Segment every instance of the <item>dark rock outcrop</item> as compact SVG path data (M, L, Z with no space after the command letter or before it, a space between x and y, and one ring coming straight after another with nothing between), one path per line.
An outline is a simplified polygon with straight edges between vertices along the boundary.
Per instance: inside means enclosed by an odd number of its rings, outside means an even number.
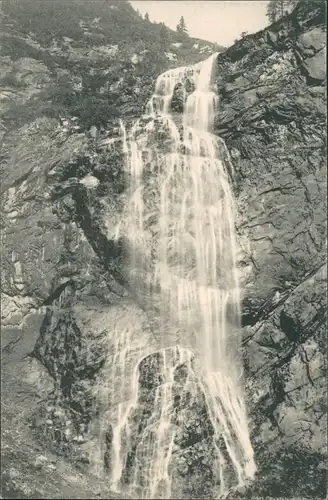
M171 112L183 113L185 103L189 94L190 94L195 90L194 84L187 76L185 81L176 85L174 90L173 95L171 102Z

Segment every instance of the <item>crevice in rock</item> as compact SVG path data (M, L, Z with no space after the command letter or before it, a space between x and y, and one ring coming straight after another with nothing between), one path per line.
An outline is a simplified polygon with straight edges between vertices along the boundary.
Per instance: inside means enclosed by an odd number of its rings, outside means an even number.
M280 326L281 330L285 333L286 337L292 342L294 342L298 341L300 333L300 330L299 325L295 324L295 321L287 315L285 311L282 308L280 315Z
M62 284L60 285L46 298L41 305L42 306L47 306L52 305L53 302L60 297L62 293L68 286L73 285L74 282L71 280L67 280Z
M279 192L282 194L289 194L288 191L292 189L295 189L295 186L291 184L289 185L279 186L275 187L262 191L259 194L258 192L258 196L262 196L263 194L267 194L273 192ZM286 192L287 190L287 193Z
M257 323L265 320L280 306L287 300L292 290L288 289L289 290L281 291L277 289L272 291L270 295L259 307L254 307L250 302L249 304L247 298L244 302L244 307L248 312L242 313L242 327L249 326L253 326Z
M21 335L18 335L18 336L7 344L6 344L4 348L2 348L2 352L8 354L10 354L13 350L14 349L16 344L21 340Z

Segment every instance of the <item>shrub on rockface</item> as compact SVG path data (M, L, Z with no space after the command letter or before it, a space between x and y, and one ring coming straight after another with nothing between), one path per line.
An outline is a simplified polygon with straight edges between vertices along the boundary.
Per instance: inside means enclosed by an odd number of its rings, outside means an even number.
M126 187L126 174L122 166L124 163L124 158L122 152L119 148L120 144L117 147L112 149L109 154L105 153L99 154L98 161L93 171L93 175L99 179L102 183L102 186L106 186L108 191L110 188L110 186L115 186L115 193L114 197L116 197L123 192Z
M69 81L62 81L52 86L42 93L41 99L49 105L44 104L44 114L53 118L72 117L78 118L78 122L82 130L89 130L96 122L98 126L105 126L116 117L118 116L117 108L113 101L113 96L102 95L92 87L87 91L83 92L75 89Z
M31 122L41 115L56 119L73 117L77 118L80 129L85 131L95 124L99 127L108 127L120 116L127 114L136 114L146 101L146 92L152 81L151 77L143 77L134 75L132 71L124 73L122 77L117 77L122 71L122 66L116 64L113 70L105 74L99 70L93 75L87 75L87 66L80 64L81 83L78 87L75 82L76 74L68 74L48 84L35 95L22 102L12 100L8 102L7 109L4 113L4 123L11 128L22 124ZM10 76L4 77L5 83L15 88L25 88L28 86L17 83L17 79ZM118 89L112 89L113 85Z

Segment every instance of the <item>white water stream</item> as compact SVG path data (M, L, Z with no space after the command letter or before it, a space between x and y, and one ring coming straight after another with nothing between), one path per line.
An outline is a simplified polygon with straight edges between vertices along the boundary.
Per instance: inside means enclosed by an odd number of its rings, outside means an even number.
M201 390L205 397L208 413L214 432L214 449L213 464L218 480L218 496L225 496L232 484L238 488L254 477L255 467L249 435L241 381L242 369L238 353L240 329L240 295L236 258L237 253L234 217L234 202L229 184L229 156L223 141L211 133L217 97L211 86L211 76L216 53L207 60L193 66L169 70L158 77L154 94L146 107L146 114L134 124L128 134L122 124L122 132L130 185L130 195L120 229L127 237L131 250L129 266L130 280L138 293L147 295L156 304L158 312L156 338L152 345L143 343L133 349L126 329L115 341L113 357L108 371L109 383L116 387L121 397L119 403L109 400L109 421L113 427L111 466L111 483L116 490L121 491L127 461L135 440L133 422L139 403L141 365L150 353L156 351L161 361L158 368L161 381L155 390L153 409L140 432L134 452L134 460L130 468L130 492L138 492L138 498L170 498L172 482L171 460L178 431L174 418L174 399L176 395L175 373L179 366L185 365L188 374L181 391L189 390L194 395ZM181 88L186 100L182 117L169 111L176 84L182 84ZM187 97L186 81L195 88ZM219 444L223 440L225 448L224 454ZM231 483L231 469L235 479Z

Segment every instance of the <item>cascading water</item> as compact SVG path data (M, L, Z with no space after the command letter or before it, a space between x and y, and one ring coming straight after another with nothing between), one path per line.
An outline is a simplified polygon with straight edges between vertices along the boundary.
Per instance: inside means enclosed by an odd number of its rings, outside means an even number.
M140 342L138 349L132 349L125 329L115 341L108 378L113 387L118 385L121 402L109 401L109 420L113 426L111 465L111 485L119 490L128 483L130 492L143 498L171 498L173 473L170 464L177 450L179 426L176 416L176 399L188 393L193 398L202 392L213 431L213 462L218 484L218 496L223 496L233 487L240 487L253 477L255 470L252 447L249 438L246 413L240 384L241 368L238 353L240 325L240 297L236 258L237 253L234 222L234 205L229 183L229 157L223 141L211 133L217 97L211 88L211 75L216 53L207 60L194 66L169 70L158 77L154 94L146 107L146 114L134 124L128 136L122 126L130 188L130 195L120 229L124 232L130 247L129 278L137 293L144 295L157 312L155 338L150 343ZM150 360L156 367L157 382L148 413L141 415L140 409L143 396L140 378ZM182 98L185 102L183 117L171 112L171 102L178 85L182 91ZM187 375L179 383L177 374L182 365ZM135 420L143 419L138 428L138 436L134 436Z

